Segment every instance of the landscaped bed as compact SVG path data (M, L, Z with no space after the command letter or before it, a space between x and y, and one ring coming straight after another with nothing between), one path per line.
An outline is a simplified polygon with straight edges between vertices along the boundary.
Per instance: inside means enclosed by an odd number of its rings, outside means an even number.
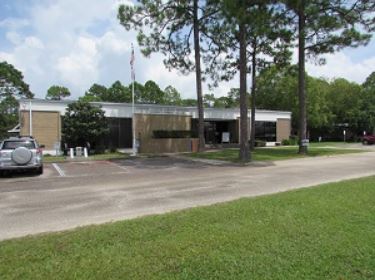
M260 279L375 279L375 177L361 179L324 185L319 187L248 199L243 199L232 202L132 220L97 226L84 227L76 230L30 237L0 242L0 271L1 279Z
M298 154L298 146L282 146L280 147L274 147L256 148L252 153L252 159L256 161L270 161L306 157L303 155ZM187 155L195 158L199 158L217 160L222 160L236 162L239 160L239 150L235 148L231 149L223 149L215 151L209 151L198 153L191 153ZM324 147L319 147L313 146L309 147L307 157L324 156L330 156L335 155L352 153L365 152L365 150L357 149L336 148Z
M75 160L79 161L80 160L85 160L83 161L90 160L105 160L120 159L124 159L129 157L129 155L127 154L116 152L112 153L97 154L91 155L87 158L83 157L75 157ZM71 159L67 156L68 157L62 156L44 156L42 160L46 163L63 162L70 160Z

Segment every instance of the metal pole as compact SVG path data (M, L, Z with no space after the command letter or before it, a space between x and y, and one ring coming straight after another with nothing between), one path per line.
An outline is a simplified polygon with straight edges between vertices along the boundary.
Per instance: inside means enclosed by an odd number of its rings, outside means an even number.
M135 76L134 63L135 59L133 43L131 46L132 49L131 52L131 63L130 61L131 66L131 70L132 86L132 122L133 146L133 150L132 155L135 156L136 156L137 153L136 140L135 117L135 96L134 92L135 80Z
M133 156L135 156L137 152L136 149L136 139L135 130L136 132L135 125L135 106L134 89L134 83L135 83L134 79L134 75L133 73L132 92L132 127L133 133L132 131L133 137Z
M33 135L32 126L32 103L30 99L29 102L29 133L31 137Z

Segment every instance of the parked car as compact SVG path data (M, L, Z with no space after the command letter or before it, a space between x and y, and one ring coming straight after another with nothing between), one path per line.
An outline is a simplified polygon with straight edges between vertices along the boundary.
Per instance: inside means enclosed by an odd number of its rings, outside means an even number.
M43 159L42 150L43 146L39 146L36 140L31 137L12 137L4 140L0 145L0 173L4 173L5 171L34 170L38 174L43 174Z
M365 135L367 136L363 136L362 141L362 142L364 145L375 144L375 135Z

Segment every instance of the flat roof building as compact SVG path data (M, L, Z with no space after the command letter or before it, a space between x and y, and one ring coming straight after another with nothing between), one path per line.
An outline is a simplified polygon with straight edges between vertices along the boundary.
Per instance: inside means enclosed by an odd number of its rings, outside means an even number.
M102 143L108 148L130 148L132 144L132 124L135 123L135 133L141 144L140 152L177 152L189 150L189 139L155 139L154 131L160 130L175 131L188 131L197 132L198 124L198 114L197 107L187 107L147 104L135 104L134 120L133 121L132 104L126 103L90 102L95 106L100 106L108 120L110 131L109 135L102 139ZM65 114L68 104L75 102L70 100L55 101L40 99L21 99L20 104L20 135L33 135L39 143L45 145L47 150L53 151L61 141L62 116ZM226 109L216 108L204 108L205 140L207 144L234 143L239 143L239 121L240 113L239 108L230 108ZM291 112L263 110L256 110L255 114L256 128L255 133L257 139L269 142L280 142L284 139L288 139L291 131Z

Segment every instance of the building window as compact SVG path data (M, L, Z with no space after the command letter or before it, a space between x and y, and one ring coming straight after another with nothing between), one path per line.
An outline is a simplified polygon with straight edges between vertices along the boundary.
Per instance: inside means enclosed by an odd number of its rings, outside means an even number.
M261 140L269 142L275 142L276 140L276 122L270 122L260 121L256 121L255 124L255 137L257 140Z

